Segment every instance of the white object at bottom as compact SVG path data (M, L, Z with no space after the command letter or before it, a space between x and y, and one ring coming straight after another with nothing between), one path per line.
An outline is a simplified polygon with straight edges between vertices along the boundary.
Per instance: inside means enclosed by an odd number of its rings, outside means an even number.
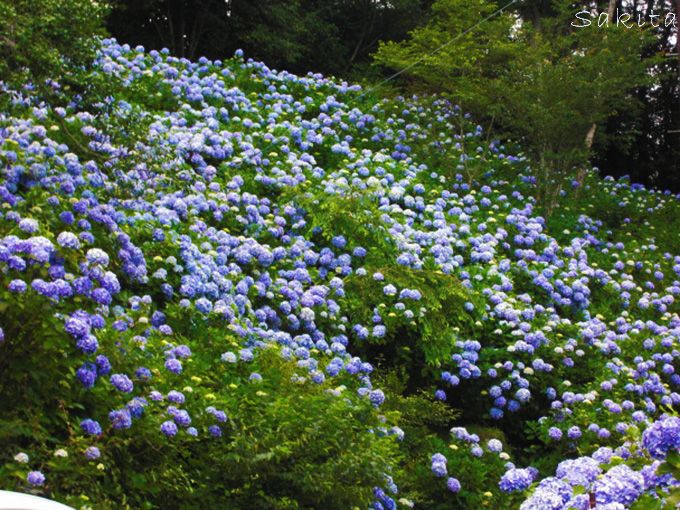
M28 494L12 492L0 490L0 510L75 510L63 504Z

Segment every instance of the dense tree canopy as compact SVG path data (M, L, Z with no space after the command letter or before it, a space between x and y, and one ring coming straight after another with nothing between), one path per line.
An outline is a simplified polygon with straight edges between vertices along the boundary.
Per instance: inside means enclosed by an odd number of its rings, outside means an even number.
M257 1L241 0L144 0L136 1L115 0L113 12L108 20L108 27L112 34L126 42L141 44L150 49L169 48L174 55L191 58L202 56L222 58L240 48L250 57L266 62L270 66L300 72L310 71L345 75L361 64L366 64L380 40L401 38L425 16L428 0L261 0Z
M89 64L92 59L97 45L94 36L103 34L102 26L107 9L106 4L94 1L72 0L0 0L0 80L18 83L32 81L37 85L42 85L42 81L48 78L56 79L61 77L67 69L62 64L62 59L68 60L73 67Z

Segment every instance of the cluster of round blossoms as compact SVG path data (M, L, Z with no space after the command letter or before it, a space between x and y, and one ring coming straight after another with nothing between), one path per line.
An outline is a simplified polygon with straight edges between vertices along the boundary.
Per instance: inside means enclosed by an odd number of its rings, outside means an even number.
M558 465L554 476L541 480L530 497L521 505L521 510L565 510L569 509L586 510L592 508L600 510L613 510L629 508L647 493L654 504L673 505L667 500L672 490L680 488L680 480L675 478L678 466L673 465L665 470L664 461L669 453L680 454L680 419L676 416L665 416L647 426L639 442L626 442L614 450L608 447L600 447L592 455L563 461Z
M263 349L273 349L294 366L296 383L316 385L377 412L391 396L373 385L371 360L355 355L368 345L396 345L404 333L416 331L428 365L441 367L435 397L454 406L482 398L484 419L498 427L534 416L541 439L561 449L620 443L633 427L643 428L670 406L680 404L677 343L680 338L680 255L658 252L655 242L615 241L601 221L581 214L571 231L553 232L536 210L534 179L524 159L485 139L481 129L449 101L408 99L370 103L360 99L359 88L314 75L299 77L237 56L224 63L203 58L194 62L105 40L95 63L95 73L130 90L152 79L160 102L153 109L112 96L92 105L75 96L55 107L24 91L8 91L13 110L0 114L0 277L9 316L28 303L49 303L55 313L40 319L57 321L59 338L70 347L75 382L108 398L71 419L90 443L83 454L93 461L106 449L103 430L115 434L148 419L167 440L224 439L230 408L219 409L192 389L191 369L204 348L180 335L182 323L218 325L228 336L213 363L247 368ZM631 503L648 487L643 475L617 465L598 479L590 462L559 465L564 474L542 483L525 508L562 508L543 501L581 502L583 497L568 495L575 481L594 493L598 505ZM621 212L658 210L678 198L607 180L598 182L600 192L618 201ZM678 445L668 418L643 433L644 447L657 459ZM526 490L538 475L532 470L511 467L499 482L501 491ZM452 494L467 489L448 473L446 456L434 454L430 467ZM454 284L461 299L440 303L423 275ZM478 436L459 430L454 433L475 459L485 455ZM376 490L374 508L394 508L390 484ZM0 344L22 341L16 323L2 323ZM507 457L499 440L487 441L488 452ZM46 482L43 474L32 470L26 480L36 487ZM387 426L379 433L401 439L402 429ZM264 375L252 371L247 384L260 385Z

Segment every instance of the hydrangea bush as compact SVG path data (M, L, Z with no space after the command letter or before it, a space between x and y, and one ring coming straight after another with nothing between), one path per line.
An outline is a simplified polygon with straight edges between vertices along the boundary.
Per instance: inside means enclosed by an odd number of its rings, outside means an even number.
M583 185L562 183L562 207L546 221L534 196L535 176L520 151L488 140L480 127L449 100L433 98L380 99L363 95L360 87L311 74L303 78L236 55L226 61L186 60L105 39L80 91L54 83L47 94L4 87L0 123L0 391L0 481L4 488L42 493L81 508L412 508L627 508L642 500L669 505L677 483L674 468L680 434L672 409L678 402L680 239L671 222L680 220L678 197L590 174Z
M638 441L627 441L615 449L606 446L598 448L592 455L563 461L557 467L555 475L541 480L535 487L532 494L521 506L521 510L556 509L570 508L581 509L595 508L600 509L643 508L651 509L673 508L680 504L678 488L680 484L677 478L680 473L680 419L676 416L664 416L647 427Z

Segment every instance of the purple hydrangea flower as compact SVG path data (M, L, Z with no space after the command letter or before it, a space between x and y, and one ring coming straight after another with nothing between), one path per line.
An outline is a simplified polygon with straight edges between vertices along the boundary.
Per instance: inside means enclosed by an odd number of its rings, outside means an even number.
M490 439L487 443L487 447L489 451L494 453L498 453L502 452L503 448L502 442L500 440L496 439Z
M385 396L382 390L378 389L376 390L372 390L369 394L369 400L372 404L375 407L379 407L385 400Z
M671 451L680 451L680 417L673 416L662 418L650 425L644 432L642 438L643 445L655 459L663 459Z
M101 454L101 453L98 447L94 446L87 447L84 453L85 457L89 460L95 460L99 458Z
M121 374L114 374L110 377L110 381L115 388L120 391L126 393L130 393L133 391L134 387L133 383L127 375Z
M13 292L18 293L20 294L25 292L27 288L27 284L23 280L17 279L11 281L8 285L8 289Z
M86 419L81 422L81 428L85 434L90 435L99 435L103 432L100 425L97 421L90 419Z
M109 413L109 419L111 422L114 429L126 429L131 427L132 423L132 418L129 411L126 409L121 409L117 410L114 410Z
M185 396L181 392L174 390L172 390L168 392L167 397L168 401L177 404L183 404L185 401Z
M439 462L434 462L431 466L432 473L436 476L441 478L447 475L447 466L445 463Z
M459 481L454 477L449 477L447 481L447 486L448 490L454 493L458 493L461 489L461 485Z
M549 437L554 440L559 440L561 439L563 434L561 430L559 428L555 427L551 427L548 432Z
M527 469L512 468L505 472L500 481L499 484L500 489L504 492L513 492L526 490L533 483L534 477L533 473Z
M178 428L174 421L169 420L164 422L163 422L160 427L161 432L166 435L166 436L171 437L176 435L178 431Z
M182 365L180 361L174 358L172 358L165 361L165 368L171 372L176 374L180 374L182 371Z
M28 483L34 486L42 486L45 481L45 476L39 471L31 471L27 474L26 478Z
M612 468L593 484L593 491L596 502L600 505L612 503L619 503L623 505L629 505L639 498L645 487L643 475L633 470L628 466L623 463Z
M76 235L70 232L61 232L57 238L57 244L64 248L76 249L80 248L80 241Z
M602 471L597 461L589 457L581 457L579 458L562 461L556 468L556 477L565 480L573 486L579 485L588 488Z

